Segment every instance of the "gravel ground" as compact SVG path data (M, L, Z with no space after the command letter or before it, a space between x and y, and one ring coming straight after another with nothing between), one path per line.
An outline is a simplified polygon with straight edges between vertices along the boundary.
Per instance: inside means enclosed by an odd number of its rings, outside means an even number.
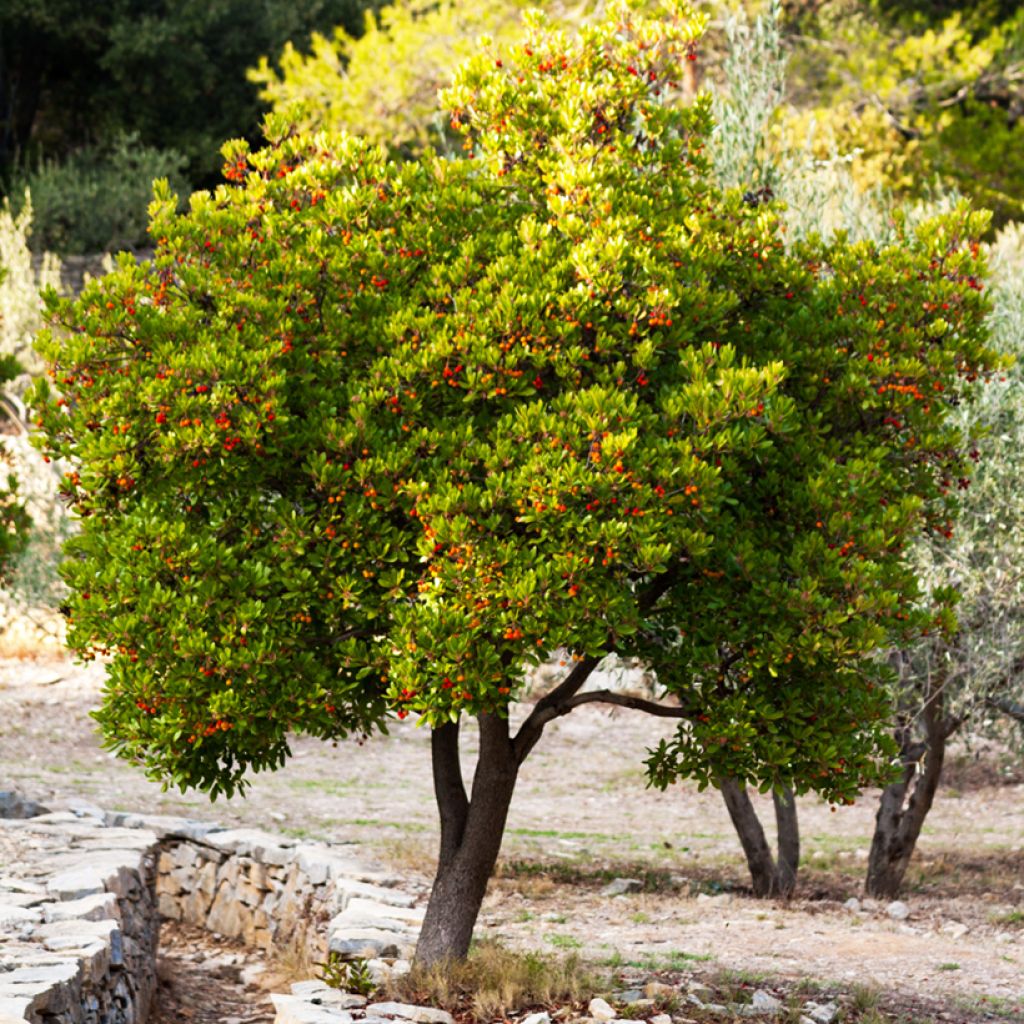
M748 896L738 845L719 795L681 784L665 794L646 788L641 765L646 748L671 729L671 724L630 712L584 707L552 725L523 771L511 812L499 871L485 905L480 932L522 947L578 951L608 965L685 966L695 972L738 971L774 977L871 985L912 998L940 999L965 1014L988 1010L1003 1019L1024 1019L1024 783L1002 780L977 750L951 773L926 826L907 883L908 919L892 920L883 907L844 910L842 902L859 894L876 805L873 793L838 813L811 797L799 802L804 858L799 896L789 903L756 901ZM181 813L311 837L356 840L419 884L430 875L436 840L427 732L407 722L362 745L297 740L291 762L277 774L256 777L248 796L211 805L203 795L170 793L102 750L87 712L98 700L103 668L43 660L0 662L0 788L16 788L39 799L79 796L109 808ZM640 877L644 891L612 898L599 894L609 877ZM474 738L466 736L466 764L471 764Z

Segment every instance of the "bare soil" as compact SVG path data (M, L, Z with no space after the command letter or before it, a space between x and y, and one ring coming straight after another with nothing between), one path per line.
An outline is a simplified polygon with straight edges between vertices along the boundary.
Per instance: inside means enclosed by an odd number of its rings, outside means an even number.
M157 993L146 1024L273 1024L275 1011L267 993L256 982L247 980L247 970L259 966L259 957L232 940L224 939L199 929L175 923L165 923L161 929Z
M671 724L621 709L586 707L553 724L524 768L509 819L501 863L487 900L479 933L525 948L572 951L620 970L684 970L690 975L871 988L914 1005L942 1006L945 1020L1024 1020L1024 783L1018 767L982 744L960 753L930 815L906 883L909 919L894 921L881 905L850 912L841 903L860 894L878 794L836 811L811 796L799 801L804 858L798 897L787 903L751 899L739 846L719 794L682 784L665 793L646 788L642 764L646 749L671 730ZM54 660L0 662L0 785L40 799L79 797L109 808L183 814L310 837L356 840L423 889L428 884L437 836L429 766L429 735L409 722L395 724L389 736L334 746L299 738L285 770L256 778L247 796L211 805L203 795L167 792L103 750L87 712L99 699L103 668ZM600 890L613 877L639 878L643 891L612 898ZM464 742L468 776L475 740L470 733Z

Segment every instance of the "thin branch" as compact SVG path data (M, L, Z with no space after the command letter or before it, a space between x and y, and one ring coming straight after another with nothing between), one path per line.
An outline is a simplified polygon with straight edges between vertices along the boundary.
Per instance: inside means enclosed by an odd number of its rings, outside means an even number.
M574 708L589 703L600 703L616 705L642 711L655 716L680 719L693 717L693 713L680 706L663 705L654 701L608 690L596 690L579 694L562 703L559 709L559 714L566 714Z
M1007 715L1023 725L1024 723L1024 705L1017 703L1006 698L990 697L985 700L987 705Z
M513 740L513 749L518 765L522 763L539 740L544 728L548 722L567 712L571 707L562 708L581 688L602 659L595 656L586 656L576 664L567 677L549 693L540 699L519 729ZM637 603L638 611L645 616L671 588L677 580L678 570L673 567L654 580L646 590L640 594Z

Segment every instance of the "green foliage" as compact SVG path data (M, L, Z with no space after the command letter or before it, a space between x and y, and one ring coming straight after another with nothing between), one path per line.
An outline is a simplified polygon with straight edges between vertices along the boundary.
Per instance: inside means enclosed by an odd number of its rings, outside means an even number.
M1024 508L1021 484L1024 473L1024 233L1016 224L1001 232L993 246L993 309L990 321L993 346L1016 360L1013 366L952 414L966 434L988 431L983 445L972 453L978 462L970 480L960 479L962 510L953 542L938 543L936 537L915 547L912 557L923 584L929 590L955 589L959 596L957 612L960 627L952 637L932 635L905 649L901 668L910 700L928 685L945 688L946 713L952 718L970 715L973 728L996 727L1000 714L987 703L991 698L1024 705Z
M366 959L345 960L335 951L329 951L327 961L319 965L321 969L317 977L330 987L360 995L370 995L376 987Z
M581 658L616 653L648 663L688 719L650 761L654 782L729 774L766 787L781 779L845 800L874 772L888 702L864 656L897 637L937 625L915 606L916 586L902 554L923 528L948 532L953 500L943 480L961 474L966 440L946 414L995 362L985 344L980 215L963 208L897 235L893 246L812 239L787 249L776 209L715 186L705 148L712 124L709 96L682 106L677 89L704 22L687 7L670 3L657 20L620 5L572 38L530 13L521 45L483 47L462 66L444 100L468 158L389 162L383 150L349 135L295 133L283 118L267 121L267 147L225 146L225 186L195 195L184 215L165 186L152 206L156 259L139 267L128 256L72 303L52 302L52 329L39 340L52 377L35 391L49 451L78 465L65 486L83 529L68 545L69 642L83 657L110 656L101 723L112 746L162 780L224 793L242 785L246 771L280 765L293 731L329 738L373 731L393 712L435 726L469 715L508 712L529 666L561 646Z
M25 193L16 215L7 199L0 206L0 268L4 269L0 281L0 353L14 357L29 371L41 370L41 361L33 349L32 343L35 335L42 325L42 302L40 291L50 288L60 288L60 262L49 252L34 260L29 241L32 233L34 212L31 194Z
M23 608L56 596L60 584L57 577L60 543L67 534L68 518L57 498L57 485L51 468L41 461L24 434L24 409L19 399L25 377L12 384L24 372L40 370L43 364L31 346L35 334L42 325L42 300L39 291L60 286L60 263L49 252L34 260L29 245L33 214L31 197L26 193L20 213L15 216L6 200L0 208L0 377L5 385L2 389L3 418L16 421L15 432L5 440L3 461L14 469L17 480L17 498L11 482L0 498L0 532L10 536L12 525L18 541L0 545L0 561L3 565L4 604Z
M186 159L179 154L141 145L136 135L120 136L112 146L90 147L73 155L63 162L47 161L21 177L14 191L32 193L35 217L34 234L36 248L60 251L64 255L117 250L146 244L147 208L151 198L153 181L159 178L173 179L180 188Z
M340 23L357 30L363 13L360 0L299 0L289 3L252 3L247 0L118 0L98 4L69 0L8 0L0 8L0 169L9 170L16 160L56 159L96 143L108 143L126 133L137 133L143 146L185 155L190 182L215 181L217 150L223 139L239 135L255 137L262 111L255 89L245 80L245 70L265 52L278 52L286 41Z
M29 524L15 475L7 470L0 479L0 580L6 580L11 560L24 546ZM0 390L22 372L22 367L14 352L18 348L20 320L24 314L23 303L11 301L18 294L8 280L8 269L0 262L0 302L0 340L4 346L0 350ZM0 213L0 258L17 255L19 241L23 246L28 227L28 218L14 219L6 202ZM15 409L5 396L0 409L0 417L8 420ZM5 447L0 446L0 467L10 467L13 459ZM4 322L7 301L10 303L10 313L13 325L9 327Z
M449 84L452 69L473 52L478 37L485 35L499 41L514 38L523 6L515 0L444 0L440 4L427 0L398 0L375 15L368 11L361 36L352 34L343 25L336 28L331 38L314 32L309 55L301 53L289 41L280 58L279 73L264 56L248 76L262 87L260 97L273 105L273 109L306 130L346 130L407 156L421 153L428 144L443 145L448 141L447 123L437 108L437 90Z
M1024 191L1020 187L1024 141L1020 115L1023 82L1019 58L1024 49L1024 11L999 11L995 5L943 5L927 14L884 4L829 0L799 26L803 34L796 56L800 109L790 127L804 135L813 121L818 144L856 155L855 172L861 184L881 185L916 198L937 179L994 210L998 223L1024 214Z

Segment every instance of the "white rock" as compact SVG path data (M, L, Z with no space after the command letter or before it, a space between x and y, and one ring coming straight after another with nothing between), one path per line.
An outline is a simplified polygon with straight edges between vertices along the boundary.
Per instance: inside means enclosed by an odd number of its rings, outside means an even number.
M607 1001L599 997L595 997L588 1003L588 1014L597 1021L608 1022L616 1018L616 1012Z
M600 891L601 896L611 897L631 893L640 892L643 888L643 883L641 880L632 878L615 878Z
M672 1017L668 1014L663 1013L652 1016L650 1019L650 1024L672 1024Z
M393 1002L372 1003L365 1008L367 1016L374 1015L394 1017L417 1022L421 1024L454 1024L454 1019L450 1013L440 1009Z
M343 1010L318 1006L296 996L273 993L271 999L275 1008L275 1024L351 1024L352 1015Z
M551 1018L547 1012L538 1012L529 1015L521 1020L518 1024L550 1024ZM671 1024L671 1018L669 1018L667 1024Z
M41 914L39 910L14 905L10 903L0 902L0 933L19 926L32 924L41 920Z
M367 1001L366 997L332 988L322 981L313 979L308 981L296 982L291 985L292 994L314 1004L346 1010L365 1007Z
M839 1006L834 1002L828 1002L823 1004L819 1004L810 1000L804 1005L803 1010L806 1017L814 1024L831 1024L836 1018L839 1012Z
M390 957L400 955L399 943L403 941L403 936L394 932L387 932L370 929L349 930L344 929L329 935L328 947L330 951L338 954L343 958L356 958L371 959L377 957ZM411 940L403 945L412 945Z
M889 903L885 909L888 916L894 920L906 920L910 914L910 910L906 903L898 900Z
M426 909L410 907L393 903L383 905L373 900L353 895L348 900L345 907L345 912L370 916L384 916L419 926L423 921ZM393 891L385 889L381 891L391 896L396 895Z
M852 913L858 913L861 909L861 903L857 898L852 897L843 902L843 908Z
M95 894L78 899L56 903L44 903L40 907L44 921L49 922L77 919L95 921L110 919L120 921L121 915L117 899L113 894L104 892Z
M941 932L955 940L961 938L968 933L969 929L965 924L955 921L948 921L940 928Z
M350 901L359 898L368 900L391 907L411 908L415 902L415 897L402 891L350 878L336 877L334 888L339 911L345 909Z
M32 1005L32 998L25 996L6 996L0 995L0 1024L5 1024L9 1021L13 1024L25 1024L26 1019Z
M776 1013L783 1009L783 1002L769 993L759 989L753 993L750 1005L755 1011L766 1013Z
M731 903L733 898L731 894L727 893L722 893L714 895L703 893L699 893L696 898L696 902L700 903L718 905L727 905Z
M250 857L265 864L282 865L289 863L293 856L291 848L295 846L295 841L254 829L231 829L208 834L205 838L205 842L217 849L229 853Z

